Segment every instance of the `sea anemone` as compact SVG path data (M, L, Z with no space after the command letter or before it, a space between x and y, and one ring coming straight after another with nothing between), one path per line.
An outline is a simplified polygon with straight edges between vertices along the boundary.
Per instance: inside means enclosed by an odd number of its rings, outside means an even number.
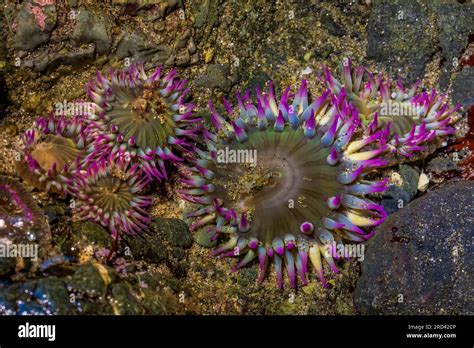
M67 191L67 181L73 176L75 172L80 166L81 158L86 144L87 132L87 126L85 120L81 117L77 117L73 119L67 119L62 116L56 116L51 114L48 116L43 116L36 119L33 128L27 131L22 135L19 150L21 156L20 160L16 163L16 167L20 176L29 184L43 190L49 191L51 190L64 195Z
M327 87L336 94L343 90L348 100L357 108L362 125L366 130L366 134L370 135L380 130L384 130L390 139L388 145L395 156L390 162L393 163L408 159L417 159L425 152L432 152L442 144L441 138L457 131L452 125L461 117L457 112L462 105L450 107L445 94L440 95L435 89L429 91L419 91L420 80L409 89L405 88L400 77L394 82L380 74L376 78L372 73L362 66L352 68L350 58L342 64L342 82L338 81L331 73L328 68L324 66L324 80Z
M118 237L122 232L134 235L146 228L150 221L145 209L151 205L151 198L141 195L149 181L147 176L139 169L137 163L131 166L121 161L113 163L99 162L92 163L84 170L77 174L76 178L69 183L74 200L74 209L80 218L96 222L108 228L114 238Z
M271 82L268 94L256 89L256 103L251 100L250 93L237 95L238 107L234 109L227 100L223 101L228 118L222 117L210 102L211 121L217 130L217 135L205 129L203 133L208 151L196 149L197 156L190 159L192 166L181 166L182 182L186 187L179 191L184 199L195 204L196 209L186 215L194 221L190 229L212 234L212 238L223 238L227 241L214 251L213 255L241 258L232 271L237 270L257 258L259 262L260 271L258 282L263 282L268 263L273 262L279 287L283 287L283 268L286 268L290 286L296 287L296 273L303 284L307 284L308 257L324 287L328 285L324 276L322 258L334 272L338 272L335 261L349 256L346 243L363 242L374 234L373 228L383 222L386 214L383 208L366 197L386 189L386 182L369 181L370 173L388 163L382 157L388 149L382 130L363 137L357 110L346 101L343 91L337 96L327 91L309 105L306 80L295 94L291 94L288 87L277 101Z
M87 93L96 105L96 112L89 117L101 126L91 135L93 139L89 158L95 161L99 158L114 161L122 159L138 162L148 176L161 180L167 178L165 162L179 162L183 159L171 151L175 149L186 154L192 147L189 141L196 138L198 128L195 124L201 120L192 116L193 105L184 101L188 89L185 86L185 81L176 78L176 71L172 70L162 78L160 66L150 76L145 73L143 64L133 64L127 69L118 71L111 68L109 74L105 76L98 71L94 80L89 82L86 87Z
M46 218L43 212L36 203L31 195L20 183L13 179L5 176L0 176L0 238L7 238L16 242L31 242L37 240L41 240L45 237L49 237L49 226Z

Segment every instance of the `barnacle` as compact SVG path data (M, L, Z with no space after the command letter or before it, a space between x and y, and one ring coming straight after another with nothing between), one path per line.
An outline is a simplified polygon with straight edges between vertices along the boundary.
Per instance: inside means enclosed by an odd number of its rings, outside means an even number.
M150 75L146 75L143 64L132 64L129 69L119 71L111 69L109 74L105 76L98 71L95 80L89 82L86 87L87 93L96 105L95 112L88 116L100 126L91 135L93 140L91 144L88 158L95 160L107 158L110 162L122 159L138 162L148 176L161 180L167 178L165 162L179 162L183 159L173 152L173 148L184 154L192 148L190 141L196 138L196 124L201 119L193 117L192 110L194 106L184 101L187 91L184 80L177 79L175 69L162 77L160 66Z
M368 137L363 135L357 111L345 98L344 92L334 96L328 90L309 105L306 80L294 95L288 87L277 101L271 82L268 94L256 90L256 104L247 92L244 96L237 95L238 107L234 108L224 98L224 105L228 116L225 120L209 102L212 123L217 130L216 134L203 129L207 150L196 149L197 156L190 159L194 166L181 166L182 182L186 187L179 191L182 197L198 206L186 216L193 219L191 230L203 229L214 238L225 239L225 243L214 251L213 255L240 257L234 271L258 258L260 268L259 283L263 280L269 263L273 262L279 287L283 287L283 268L286 269L291 287L295 287L297 273L303 284L307 283L308 257L324 286L328 286L323 271L323 258L334 272L338 271L335 260L349 256L344 250L348 243L364 241L372 236L374 227L380 224L386 216L383 207L370 200L367 196L386 189L386 182L372 182L367 177L372 171L387 164L382 156L389 150L383 132L378 131Z

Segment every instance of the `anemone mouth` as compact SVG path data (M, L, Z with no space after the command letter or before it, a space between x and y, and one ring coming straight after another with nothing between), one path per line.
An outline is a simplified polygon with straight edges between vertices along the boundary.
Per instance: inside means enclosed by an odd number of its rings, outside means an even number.
M170 105L168 105L162 96L156 92L157 84L146 84L132 88L125 88L121 86L116 86L112 87L112 92L115 100L109 100L109 110L105 112L105 118L109 121L111 126L116 125L125 142L133 138L137 146L144 149L149 148L156 148L165 146L169 136L176 136L174 129L176 125L172 118L173 114L170 109Z
M134 235L145 229L151 220L145 210L151 205L151 198L141 195L149 181L136 164L132 167L122 164L116 164L94 163L87 170L80 173L78 178L72 185L71 191L76 200L75 209L80 218L91 220L101 224L109 229L115 239L122 233L126 233Z
M117 177L111 175L109 176L100 178L97 182L96 185L91 187L90 197L93 203L102 208L102 209L110 214L114 212L122 213L126 213L130 207L130 203L133 195L131 191L132 189L127 182Z
M256 131L250 134L247 142L225 145L218 150L217 164L212 168L217 178L211 182L216 186L216 194L223 199L223 205L235 211L239 214L246 213L249 218L250 228L245 236L257 238L265 244L269 244L277 237L283 237L289 233L298 236L300 225L307 221L313 221L316 228L321 227L323 218L329 214L330 210L326 203L327 199L343 192L344 186L337 181L338 168L327 164L326 159L331 149L323 147L318 137L309 140L301 129L293 130L287 129L280 133L270 130L263 132Z
M225 99L224 104L229 119L221 116L210 102L211 120L217 131L216 135L204 129L203 134L208 151L196 149L197 157L190 159L194 167L181 166L180 171L185 189L179 191L182 197L199 206L185 215L192 220L191 229L225 242L211 254L223 257L240 257L233 272L258 258L260 270L258 282L263 281L269 264L273 263L279 288L283 287L283 269L286 269L291 287L296 287L296 273L306 285L307 264L309 259L324 286L328 286L324 276L323 258L334 273L338 271L334 260L352 257L344 252L348 244L365 241L373 235L373 229L387 217L383 207L370 200L368 195L386 190L386 181L373 182L364 178L371 172L388 164L381 156L387 153L386 133L379 131L366 135L360 127L361 122L354 107L345 100L345 94L330 95L329 90L309 104L306 85L304 80L297 94L291 94L287 88L280 99L276 99L271 82L268 94L256 90L257 102L253 102L248 92L242 97L237 95L238 107L234 109ZM336 247L342 254L334 253Z
M66 137L47 134L41 142L38 142L31 152L31 156L39 165L44 171L47 171L55 165L57 169L61 170L67 166L69 166L80 156L81 152L76 146L74 140Z
M84 148L86 142L88 126L83 117L77 117L73 119L66 119L61 116L57 116L51 114L48 116L42 116L36 119L34 126L23 134L19 148L23 155L20 161L15 164L19 174L23 179L31 185L47 191L51 190L63 194L67 192L67 181L82 164L82 157L85 151Z
M41 239L49 233L49 226L43 212L36 203L31 195L20 183L13 179L5 176L0 176L0 236L19 241L33 241L37 239Z

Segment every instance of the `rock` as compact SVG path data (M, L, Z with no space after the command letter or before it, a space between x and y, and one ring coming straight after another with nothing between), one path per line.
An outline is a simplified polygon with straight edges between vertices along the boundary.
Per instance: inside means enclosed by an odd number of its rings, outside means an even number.
M219 6L218 2L210 0L204 0L199 7L198 11L195 15L194 27L200 28L206 25L212 26L218 19L218 12Z
M52 55L46 53L38 58L33 64L35 70L39 72L50 72L56 69L62 65L69 65L73 67L80 67L93 61L95 49L94 45L91 45L72 50L72 51L66 49Z
M214 88L227 92L229 91L234 83L230 77L230 64L213 64L209 65L204 75L197 79L196 84L198 86L200 86L213 89Z
M430 192L410 203L406 208L391 216L377 228L375 235L367 244L365 259L362 265L362 275L358 281L354 296L357 309L361 314L387 314L404 315L408 314L427 315L447 314L454 315L474 315L474 287L474 262L473 256L474 219L472 212L474 208L474 181L464 181L448 184L438 190Z
M344 36L345 32L328 14L325 14L321 16L321 20L320 21L323 27L326 28L331 35L339 37Z
M70 291L81 294L85 294L90 297L104 297L107 291L107 288L112 281L115 275L115 271L103 265L96 263L89 263L79 266L78 270L71 276L67 277L67 286Z
M389 215L404 207L411 201L410 194L403 189L395 185L390 185L388 189L382 195L382 199L381 203L384 208Z
M415 196L418 190L419 173L418 170L408 165L400 165L399 167L401 178L402 176L403 181L402 185L402 189L408 193L411 201Z
M124 239L130 249L131 256L136 260L143 260L148 262L157 264L167 259L168 257L168 253L165 246L162 241L159 235L152 230L149 229L135 236L125 236Z
M34 291L34 295L39 302L44 306L47 307L52 314L69 315L74 313L75 309L70 300L69 295L65 286L65 283L58 278L53 276L51 276L39 280Z
M164 64L169 59L173 52L171 47L166 45L153 45L146 37L144 33L137 29L133 32L124 32L122 37L118 43L114 56L117 59L123 59L129 57L135 60L147 61L151 61L157 64Z
M406 76L406 83L412 83L424 76L425 67L434 53L436 45L428 34L427 29L430 25L427 12L420 3L409 0L382 0L375 2L369 20L367 30L368 40L367 53L367 57L381 63L390 68L392 73L399 72Z
M79 221L77 222L73 222L72 227L72 237L75 243L81 243L85 245L89 245L91 244L100 247L106 247L110 245L111 241L110 235L107 230L98 224L91 221Z
M185 222L179 219L167 218L155 218L150 226L153 230L166 238L172 246L177 246L187 248L192 245L193 239Z
M116 315L135 315L144 314L139 304L135 298L131 293L131 287L126 283L120 283L111 285L112 296L115 303L114 303L113 307Z
M452 98L454 103L460 103L466 111L474 104L474 97L473 93L474 87L474 67L465 67L456 77L453 82L452 89L453 89Z
M461 171L461 170L457 165L451 158L447 157L437 157L433 159L427 164L426 170L429 172L432 172L436 174L439 174L444 172Z
M135 260L142 260L153 263L159 263L165 260L171 261L173 256L180 261L184 256L184 248L189 248L192 244L193 240L188 228L184 221L177 219L159 218L155 218L148 229L136 236L125 236L124 238L130 249L132 256Z
M444 61L442 68L442 74L440 78L440 88L445 90L448 86L450 74L458 67L458 60L469 41L469 35L474 33L474 27L472 19L474 16L474 4L463 4L454 2L439 5L436 10L438 16L437 25L438 23L439 43L442 49L442 54Z
M17 23L14 40L14 47L19 50L32 51L42 44L46 43L49 39L51 31L55 27L57 18L56 9L55 5L42 6L30 1L24 1L16 17L16 23Z
M72 35L72 39L78 44L87 43L94 43L96 52L99 54L107 54L110 50L112 41L111 32L111 25L108 18L104 15L97 15L84 8L81 8L75 20L76 22Z
M255 88L258 87L262 89L266 86L267 82L271 79L269 75L266 72L262 71L258 71L254 73L249 82L248 88L243 90L245 90L250 89L248 90L255 91Z

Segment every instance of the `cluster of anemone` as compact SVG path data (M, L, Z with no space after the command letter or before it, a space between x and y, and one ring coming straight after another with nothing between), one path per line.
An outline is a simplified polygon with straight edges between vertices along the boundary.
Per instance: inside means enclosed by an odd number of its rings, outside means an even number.
M142 64L135 64L124 70L110 70L107 75L97 72L96 77L86 85L86 91L92 100L86 111L71 118L60 115L41 116L35 121L34 126L22 135L19 149L21 157L17 164L18 173L29 184L45 191L58 193L64 196L68 194L74 198L74 208L80 217L94 221L108 227L113 236L118 236L122 233L136 234L146 228L150 220L145 210L151 203L151 199L142 195L151 180L162 180L167 178L167 165L182 161L181 154L189 152L197 135L199 119L192 116L193 105L185 101L187 90L184 80L177 79L175 69L162 77L160 67L148 76Z
M49 228L46 217L29 192L17 181L9 177L4 176L0 176L0 239L6 238L18 242L29 242L37 240L41 240L49 238Z
M303 285L308 284L307 275L311 265L325 288L327 284L324 267L338 273L337 261L351 257L348 244L364 242L374 234L374 228L383 222L387 215L383 207L373 201L377 195L387 189L387 180L373 181L378 169L409 159L432 144L438 145L441 138L455 132L451 124L456 121L458 107L449 108L444 96L439 97L435 91L416 94L417 86L406 92L399 79L393 90L390 82L375 78L363 68L351 69L350 62L344 68L344 81L340 83L325 69L327 91L310 101L306 81L302 81L300 88L294 93L287 87L277 99L271 81L267 92L256 89L254 96L237 94L235 108L224 97L222 113L209 101L210 119L215 130L203 129L203 145L188 161L192 163L181 167L183 189L179 191L182 198L192 203L192 209L186 215L192 222L189 228L212 239L224 242L211 254L221 257L234 257L238 259L233 272L257 259L260 271L257 282L263 282L271 263L275 271L278 287L283 288L285 270L291 287L296 287L298 277ZM408 105L416 111L416 115L381 114L384 103Z
M291 287L308 283L308 274L312 268L326 288L325 270L338 272L337 261L351 258L351 244L367 241L387 216L382 206L376 203L377 196L387 189L387 181L379 177L380 169L400 162L419 158L440 145L445 137L455 132L454 124L459 118L458 107L450 107L444 95L418 90L418 83L408 90L398 81L394 83L381 76L375 77L363 67L353 69L349 59L343 66L342 80L338 81L325 67L323 80L328 90L318 97L308 93L307 82L303 80L298 90L286 89L277 97L271 81L266 92L257 88L254 93L237 94L235 107L224 98L222 107L216 107L209 101L210 126L193 114L194 105L188 102L186 82L177 78L175 69L162 76L161 67L147 75L142 64L135 64L124 70L111 70L106 74L98 73L85 87L93 105L90 111L72 119L61 116L40 117L22 137L22 158L18 166L19 173L27 182L39 188L73 196L76 215L106 226L116 239L123 233L135 235L147 227L150 221L147 209L153 202L147 192L150 181L167 181L169 167L178 167L182 186L178 193L193 205L186 215L191 221L190 230L223 243L211 254L221 257L236 257L238 261L232 270L236 271L256 260L260 270L258 281L262 283L272 264L279 288L283 287L285 272Z

